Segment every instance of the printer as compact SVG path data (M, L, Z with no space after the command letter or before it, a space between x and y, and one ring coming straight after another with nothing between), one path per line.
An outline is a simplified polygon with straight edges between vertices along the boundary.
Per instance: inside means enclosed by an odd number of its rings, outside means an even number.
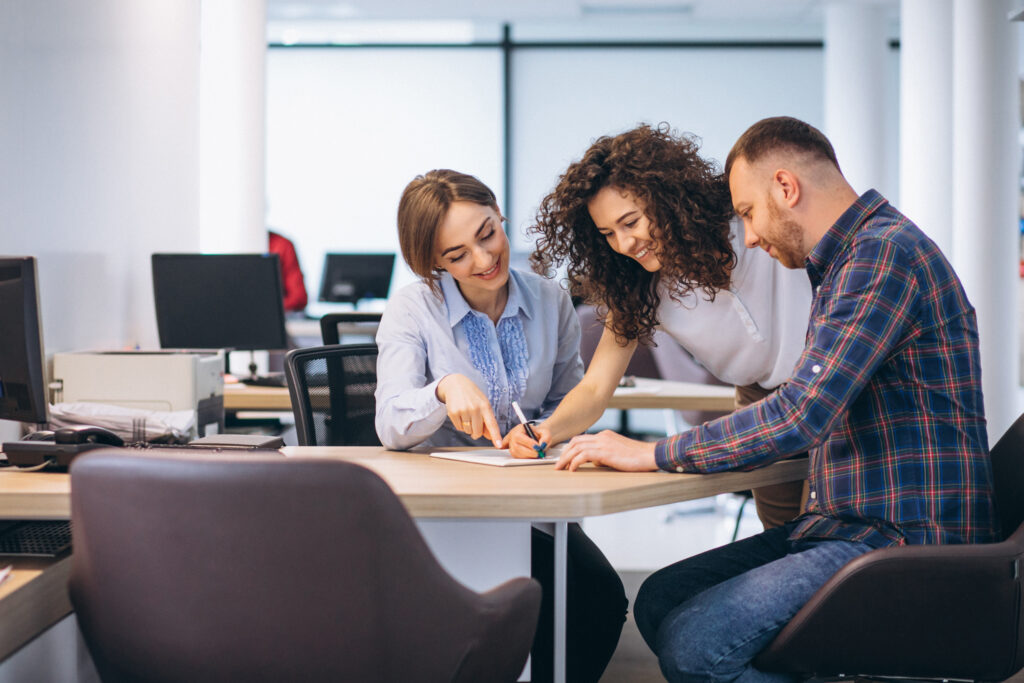
M175 350L137 351L88 351L55 353L53 357L53 377L57 391L56 401L101 403L145 410L173 411L196 410L197 437L224 431L223 374L226 356L222 350Z

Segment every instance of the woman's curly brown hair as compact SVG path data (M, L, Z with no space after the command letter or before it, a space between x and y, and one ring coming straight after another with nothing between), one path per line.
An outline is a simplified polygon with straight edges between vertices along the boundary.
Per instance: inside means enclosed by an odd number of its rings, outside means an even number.
M730 241L730 220L733 214L727 182L713 163L698 156L698 143L692 135L675 135L666 122L654 128L646 124L616 136L598 138L579 161L569 166L552 192L544 198L529 232L539 234L531 261L535 270L551 276L555 266L566 263L571 293L598 307L602 318L611 313L610 327L620 341L633 340L649 343L657 324L658 282L664 282L672 298L676 300L698 288L712 301L717 291L728 287L736 256ZM633 259L614 252L594 224L586 205L601 189L608 186L629 190L645 208L662 267L658 273L649 273Z

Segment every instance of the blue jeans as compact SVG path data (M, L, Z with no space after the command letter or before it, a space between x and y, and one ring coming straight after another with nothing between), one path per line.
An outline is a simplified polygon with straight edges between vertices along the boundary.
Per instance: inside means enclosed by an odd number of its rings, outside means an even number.
M790 542L787 538L792 529L791 523L678 562L651 575L640 588L633 612L641 634L658 658L662 672L670 683L704 681L738 681L746 683L794 682L798 677L758 670L750 663L829 577L854 558L873 549L864 543L838 540Z

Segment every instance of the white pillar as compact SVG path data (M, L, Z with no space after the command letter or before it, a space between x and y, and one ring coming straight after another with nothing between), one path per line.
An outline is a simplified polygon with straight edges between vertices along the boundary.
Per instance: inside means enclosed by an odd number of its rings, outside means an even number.
M200 246L204 252L267 251L265 219L265 96L266 0L202 0L201 5L200 104Z
M953 262L978 313L984 392L990 439L1000 436L1017 416L1019 376L1017 290L1018 286L1019 104L1016 26L1007 20L1012 3L1008 0L955 0L953 23L953 151Z
M948 257L952 255L953 137L952 63L953 0L901 0L900 89L900 204L898 208L931 237Z
M834 1L825 6L825 49L824 53L825 131L836 151L844 175L858 192L884 186L884 69L888 49L884 12L878 5L868 2L855 3Z

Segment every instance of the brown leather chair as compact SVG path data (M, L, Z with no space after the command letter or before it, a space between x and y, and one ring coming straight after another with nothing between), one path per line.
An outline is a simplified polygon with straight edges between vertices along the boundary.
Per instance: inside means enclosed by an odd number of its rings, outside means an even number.
M791 672L823 678L841 675L1002 681L1024 668L1024 606L1021 575L1024 564L1024 418L1020 417L991 450L997 514L1006 540L993 544L908 546L880 549L856 558L834 575L809 601L754 661L762 670Z
M377 474L352 463L249 454L240 456L167 450L151 456L103 449L78 458L71 468L72 489L73 567L68 587L83 635L103 681L465 681L514 681L525 664L537 623L541 593L538 582L519 577L480 595L464 587L441 569L400 501Z

